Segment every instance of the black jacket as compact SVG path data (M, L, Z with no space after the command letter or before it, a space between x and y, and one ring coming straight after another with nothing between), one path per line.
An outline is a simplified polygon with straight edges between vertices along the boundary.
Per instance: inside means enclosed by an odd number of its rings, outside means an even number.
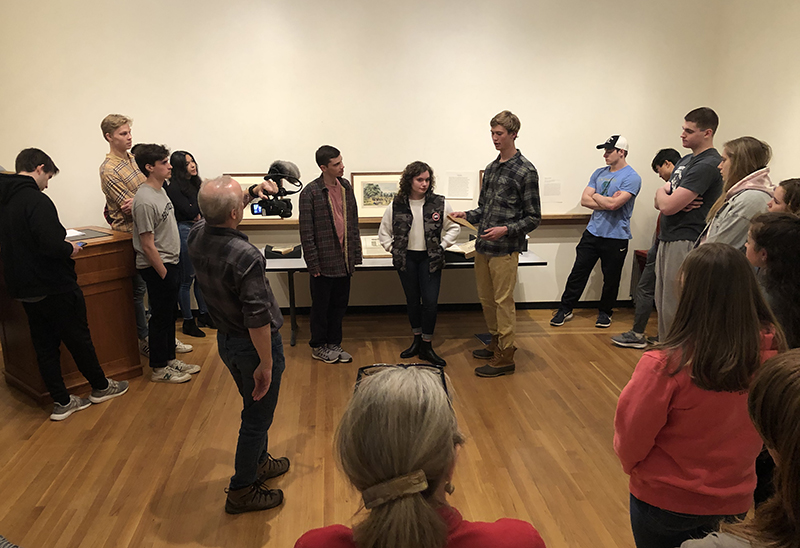
M66 230L60 223L55 205L38 187L34 179L28 176L0 174L0 250L8 292L13 299L27 298L64 293L78 288L77 277L71 256L73 249L72 245L65 241Z

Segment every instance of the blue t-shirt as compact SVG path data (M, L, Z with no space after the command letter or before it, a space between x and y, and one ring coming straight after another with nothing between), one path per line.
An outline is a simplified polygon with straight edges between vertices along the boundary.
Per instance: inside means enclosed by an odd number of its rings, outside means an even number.
M604 196L611 197L618 191L624 191L633 195L623 206L616 210L595 210L592 214L587 229L593 236L617 239L631 239L630 220L633 212L635 199L641 189L641 178L629 164L616 172L611 172L609 166L598 169L592 174L588 186L594 188L597 193Z

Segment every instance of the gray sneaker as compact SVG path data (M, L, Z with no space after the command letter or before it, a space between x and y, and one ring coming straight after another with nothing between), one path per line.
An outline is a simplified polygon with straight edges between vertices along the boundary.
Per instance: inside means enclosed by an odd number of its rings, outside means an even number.
M93 389L89 398L92 403L97 404L122 395L127 392L129 384L128 381L115 381L111 379L107 379L108 383L108 388L101 390L97 390Z
M339 356L338 352L333 351L326 345L319 346L321 347L312 348L312 358L323 361L330 364L337 363L339 360Z
M65 419L75 412L85 409L91 405L90 400L73 395L70 395L70 400L68 404L64 405L57 402L55 403L53 412L50 416L50 419L54 421L60 421Z
M621 347L629 348L644 349L647 345L647 341L644 336L638 336L632 330L610 338L614 345Z
M183 373L191 374L195 374L201 372L201 366L193 364L188 364L178 359L174 359L167 362L167 367L171 367L176 370Z
M155 382L174 383L183 383L191 380L191 376L187 373L182 372L169 366L161 368L153 368L151 376L151 381Z
M338 356L338 361L344 363L350 363L353 359L352 355L342 349L341 345L328 344L327 347L329 351Z

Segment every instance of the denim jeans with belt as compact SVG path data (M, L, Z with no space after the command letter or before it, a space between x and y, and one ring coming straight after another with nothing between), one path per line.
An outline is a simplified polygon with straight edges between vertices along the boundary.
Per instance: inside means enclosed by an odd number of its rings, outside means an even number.
M235 337L218 331L217 336L219 354L233 377L243 401L243 407L235 458L235 472L228 487L232 490L239 489L253 484L257 478L258 465L267 458L268 444L268 431L272 423L279 393L282 375L285 368L285 360L281 335L277 332L272 332L272 379L267 394L257 401L251 396L255 386L253 374L261 362L258 352L249 337Z

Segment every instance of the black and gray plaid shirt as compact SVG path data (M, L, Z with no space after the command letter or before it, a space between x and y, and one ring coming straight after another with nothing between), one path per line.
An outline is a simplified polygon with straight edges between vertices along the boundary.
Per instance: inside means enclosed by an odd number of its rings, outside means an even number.
M477 225L479 235L489 228L501 226L508 226L508 235L495 241L488 241L479 237L476 246L476 252L492 256L501 256L521 251L524 247L525 235L538 227L541 221L541 212L538 174L535 167L517 150L516 154L505 162L501 162L499 155L485 170L477 208L466 212L468 222Z
M270 323L272 332L276 332L283 324L283 317L265 275L265 259L261 252L250 243L246 235L235 229L208 226L205 220L199 220L191 230L188 239L189 255L196 273L196 277L212 318L221 332L233 336L249 337L248 329L262 327Z

